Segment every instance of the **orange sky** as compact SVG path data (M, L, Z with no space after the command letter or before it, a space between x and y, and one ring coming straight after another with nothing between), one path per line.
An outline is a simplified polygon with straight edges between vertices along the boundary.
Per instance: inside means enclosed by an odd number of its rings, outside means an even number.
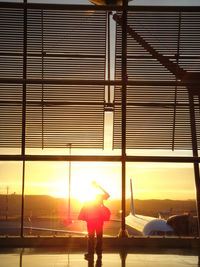
M133 185L134 197L138 199L150 199L154 198L163 199L195 199L194 178L192 164L177 164L127 163L127 198L130 194L129 185L129 179L133 178ZM83 201L91 181L95 180L109 192L112 198L121 198L121 170L120 163L73 162L71 175L72 179L71 186L71 197L76 198L81 201ZM45 194L57 197L68 197L68 163L58 162L26 162L26 171L25 194ZM15 192L20 193L21 187L21 178L22 164L14 162L0 162L1 176L1 182L0 193L4 192L7 185L9 186L9 193Z

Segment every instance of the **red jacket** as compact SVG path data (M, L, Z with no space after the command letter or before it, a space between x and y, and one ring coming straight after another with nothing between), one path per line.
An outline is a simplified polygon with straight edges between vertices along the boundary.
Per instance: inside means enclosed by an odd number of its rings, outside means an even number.
M110 211L107 207L102 204L89 203L85 203L83 207L81 209L79 214L78 219L81 220L88 222L94 220L98 220L103 222L105 221L109 221L111 212Z

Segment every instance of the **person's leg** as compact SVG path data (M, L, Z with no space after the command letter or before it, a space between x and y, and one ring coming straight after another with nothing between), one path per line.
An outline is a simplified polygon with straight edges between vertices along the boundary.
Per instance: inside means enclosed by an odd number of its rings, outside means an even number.
M103 231L103 223L98 223L96 230L97 239L96 248L96 254L97 254L99 259L101 259L102 255L102 247Z
M93 254L94 256L94 242L95 230L93 224L89 222L88 224L87 222L88 237L88 254L92 256Z
M97 257L101 257L102 253L102 237L103 233L102 232L98 232L97 235L96 251L96 254L99 256Z
M101 267L102 265L102 259L98 257L96 261L95 267Z

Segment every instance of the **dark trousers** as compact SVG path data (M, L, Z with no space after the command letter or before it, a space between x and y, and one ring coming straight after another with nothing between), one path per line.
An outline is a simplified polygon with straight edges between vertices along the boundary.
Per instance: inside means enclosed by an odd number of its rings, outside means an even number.
M95 233L96 235L96 249L95 249L98 256L100 256L102 253L102 245L103 227L103 222L97 220L87 221L88 239L88 253L90 254L94 254L95 242Z

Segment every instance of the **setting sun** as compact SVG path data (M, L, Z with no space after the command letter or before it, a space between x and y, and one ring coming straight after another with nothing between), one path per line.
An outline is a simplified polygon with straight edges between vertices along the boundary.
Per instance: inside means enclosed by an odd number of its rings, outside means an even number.
M92 201L96 199L97 194L99 194L102 192L92 185L90 181L86 182L82 179L78 186L80 188L76 188L78 189L76 195L77 195L76 199L82 203L86 201Z

